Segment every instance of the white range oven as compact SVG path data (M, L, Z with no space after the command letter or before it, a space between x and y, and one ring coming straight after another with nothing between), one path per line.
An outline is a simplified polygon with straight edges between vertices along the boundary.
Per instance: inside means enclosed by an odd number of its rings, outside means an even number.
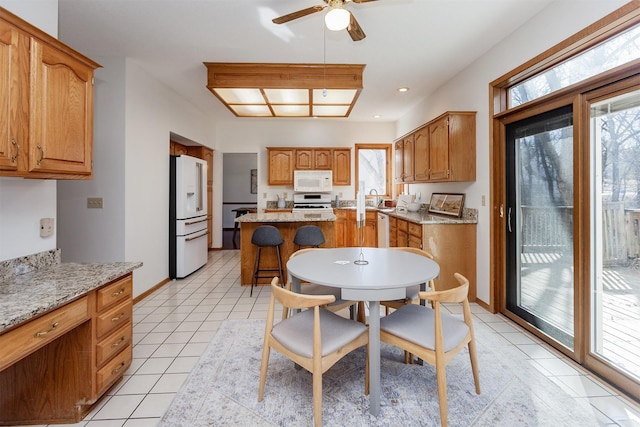
M306 212L304 213L320 212L333 213L333 209L331 205L331 199L330 194L318 193L294 193L293 198L293 207L292 212Z

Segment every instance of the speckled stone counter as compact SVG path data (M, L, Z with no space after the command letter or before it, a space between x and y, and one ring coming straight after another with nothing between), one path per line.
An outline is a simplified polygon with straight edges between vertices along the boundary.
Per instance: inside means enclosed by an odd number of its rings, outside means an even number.
M79 296L83 295L142 266L142 262L87 263L59 263L59 252L52 251L34 255L32 259L25 257L2 262L0 281L0 332L10 327L14 326L39 314L59 307ZM9 275L6 271L28 271L24 273Z
M391 212L381 212L416 223L423 224L477 224L477 209L468 209L464 208L462 217L459 218L455 217L450 217L443 215L436 215L428 213L427 210L421 210L417 212L398 212L396 209Z
M269 213L257 213L244 215L235 219L236 222L243 223L279 223L310 222L308 221L319 222L334 221L338 218L332 213L316 213L296 212L292 213L286 212L271 212Z

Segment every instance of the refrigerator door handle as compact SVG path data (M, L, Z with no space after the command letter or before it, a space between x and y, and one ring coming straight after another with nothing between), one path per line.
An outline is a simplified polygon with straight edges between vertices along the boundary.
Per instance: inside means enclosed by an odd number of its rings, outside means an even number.
M208 235L208 233L204 233L194 237L186 238L185 237L185 242L189 242Z
M196 224L200 223L205 222L207 221L206 217L205 219L201 219L196 221L191 221L185 222L185 226Z

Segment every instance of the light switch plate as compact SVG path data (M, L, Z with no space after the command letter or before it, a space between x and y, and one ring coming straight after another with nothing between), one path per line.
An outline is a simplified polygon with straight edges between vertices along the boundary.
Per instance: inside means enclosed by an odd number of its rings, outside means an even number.
M53 235L54 222L54 218L41 218L40 223L40 237L49 237Z

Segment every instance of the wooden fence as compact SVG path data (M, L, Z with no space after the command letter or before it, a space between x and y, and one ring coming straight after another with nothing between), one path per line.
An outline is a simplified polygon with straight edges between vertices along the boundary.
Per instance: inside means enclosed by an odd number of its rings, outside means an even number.
M522 206L521 237L522 253L559 253L572 250L573 240L573 207L544 207ZM603 204L602 219L602 254L604 266L621 265L627 265L632 261L640 257L640 210L625 210L623 202L610 202Z

